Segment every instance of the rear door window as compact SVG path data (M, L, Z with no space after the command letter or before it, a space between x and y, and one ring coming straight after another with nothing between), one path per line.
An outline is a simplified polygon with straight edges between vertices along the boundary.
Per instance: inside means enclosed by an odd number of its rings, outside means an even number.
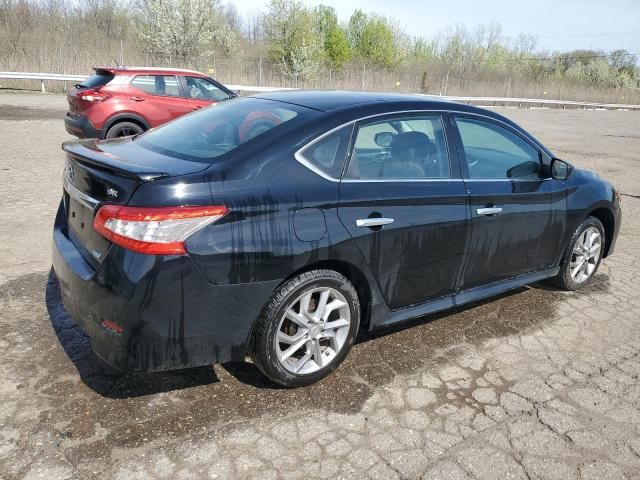
M375 120L359 125L346 178L369 180L380 179L433 179L450 177L450 166L441 114L423 114L425 115L396 116L383 120Z
M131 81L131 85L144 92L153 95L179 97L180 95L177 78L171 75L138 75Z

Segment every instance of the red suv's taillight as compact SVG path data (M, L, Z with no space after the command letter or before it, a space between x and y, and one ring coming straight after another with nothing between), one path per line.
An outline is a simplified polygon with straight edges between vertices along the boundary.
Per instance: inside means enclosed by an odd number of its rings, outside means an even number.
M79 97L83 100L91 102L101 102L111 98L110 94L98 91L94 89L89 89L81 92Z
M228 213L228 208L224 206L159 207L132 207L112 205L105 205L99 209L93 223L93 228L101 235L114 243L139 253L163 255L186 253L184 243L188 237L205 226L220 219Z

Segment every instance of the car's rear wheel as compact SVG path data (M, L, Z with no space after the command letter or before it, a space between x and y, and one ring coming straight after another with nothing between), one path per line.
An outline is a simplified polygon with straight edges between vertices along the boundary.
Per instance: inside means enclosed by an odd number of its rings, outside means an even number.
M591 281L601 262L605 246L605 232L602 223L596 217L588 217L576 230L572 236L560 266L560 273L550 281L555 285L567 290L576 290L585 286Z
M299 275L284 283L273 293L256 322L253 333L251 355L258 368L274 382L287 387L299 387L316 382L335 370L344 359L353 345L359 327L360 305L356 290L344 276L332 270L313 270Z
M110 127L106 134L105 138L109 139L129 136L136 135L144 131L143 127L136 123L132 122L122 121L124 122L119 122Z

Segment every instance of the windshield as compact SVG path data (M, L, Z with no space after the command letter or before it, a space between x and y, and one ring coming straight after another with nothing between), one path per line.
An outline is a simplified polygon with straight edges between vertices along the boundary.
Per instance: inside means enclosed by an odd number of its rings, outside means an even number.
M273 133L289 122L313 111L306 108L279 102L254 98L237 98L215 104L152 130L136 139L136 143L145 148L167 155L192 161L208 162L267 132Z

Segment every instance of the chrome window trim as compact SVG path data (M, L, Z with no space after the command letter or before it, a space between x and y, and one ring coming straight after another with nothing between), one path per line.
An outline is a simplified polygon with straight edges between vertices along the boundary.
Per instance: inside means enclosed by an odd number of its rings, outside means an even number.
M66 175L65 175L63 179L63 187L66 192L73 198L83 205L92 210L95 210L96 206L100 203L99 201L90 196L85 194L72 185Z
M468 115L485 118L503 125L512 131L514 127L505 122L500 119L487 115L475 112L466 112L454 110L440 109L413 109L411 110L405 110L386 112L366 116L346 122L320 135L297 150L294 154L295 159L304 166L324 179L334 182L370 182L374 183L379 182L424 182L463 181L467 180L476 181L517 181L520 179L478 179L446 178L403 179L351 179L343 178L346 168L340 178L332 177L314 165L303 156L302 151L338 130L349 125L373 118L400 114L417 113L430 113L458 115ZM523 132L518 131L518 134L525 138L527 142L535 146L538 150L543 151L534 140ZM542 178L538 180L547 180L550 178ZM447 152L449 153L447 144Z
M335 132L349 125L355 124L358 120L354 120L345 123L333 128L317 137L296 151L294 155L297 161L321 177L333 182L340 182L340 178L333 177L320 169L304 156L302 152L308 148L314 145Z
M405 178L399 177L395 178L361 179L348 178L345 176L348 171L353 155L355 148L355 138L354 140L354 144L349 156L346 168L342 177L342 182L350 183L359 182L366 182L370 181L377 182L392 182L396 181L403 182L422 182L445 181L454 179L452 176L451 159L452 161L451 153L449 149L449 141L447 134L444 118L444 114L442 111L431 110L427 111L420 111L417 113L422 113L433 112L434 116L438 116L444 137L445 147L445 153L447 158L449 173L449 177L435 177L413 178ZM384 115L395 116L396 112L389 114ZM406 121L406 119L400 119L400 121ZM386 120L381 120L378 124L383 122ZM356 133L356 140L357 138L357 131ZM404 112L398 112L401 114Z
M343 179L342 182L347 183L409 183L432 182L438 182L442 183L451 182L462 182L465 180L458 178L425 178L421 179L401 178L383 178L381 179Z
M545 178L530 178L518 177L516 178L476 178L478 179L469 178L463 179L466 183L477 182L539 182L551 180L553 179L549 177Z

